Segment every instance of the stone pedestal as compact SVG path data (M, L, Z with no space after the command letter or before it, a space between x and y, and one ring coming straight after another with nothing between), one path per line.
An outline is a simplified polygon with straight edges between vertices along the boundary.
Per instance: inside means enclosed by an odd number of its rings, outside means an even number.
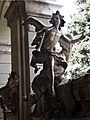
M4 120L16 120L16 116L15 116L10 112L12 111L4 111Z
M56 119L52 118L51 120L90 120L90 118L60 118ZM32 120L42 120L41 118L37 117L33 117ZM43 120L47 120L44 118L43 118Z

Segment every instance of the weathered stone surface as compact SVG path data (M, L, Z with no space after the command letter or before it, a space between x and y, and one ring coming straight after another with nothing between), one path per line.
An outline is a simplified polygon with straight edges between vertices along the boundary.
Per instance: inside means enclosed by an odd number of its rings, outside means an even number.
M33 0L29 1L25 0L25 5L27 13L28 14L33 16L37 16L46 18L46 15L48 17L53 13L51 12L55 12L55 11L60 9L60 8L63 6L55 3L57 2L48 1L44 0L46 1L40 0Z

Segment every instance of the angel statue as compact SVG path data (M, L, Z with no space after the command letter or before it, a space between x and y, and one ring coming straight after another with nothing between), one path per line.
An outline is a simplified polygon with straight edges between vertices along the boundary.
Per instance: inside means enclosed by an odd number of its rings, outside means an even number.
M64 60L63 55L66 56L66 60L69 60L68 59L67 54L66 54L68 51L68 46L66 49L65 44L68 43L74 43L79 41L83 39L84 38L84 34L82 33L80 37L76 39L73 40L73 39L63 34L62 33L61 28L64 27L65 22L63 18L64 18L64 15L63 17L57 9L56 13L53 13L50 21L49 21L52 25L49 27L45 26L41 23L35 19L34 18L30 18L25 21L24 24L25 25L31 24L31 25L35 26L36 35L35 38L31 44L33 47L35 44L35 49L32 53L33 56L32 57L30 65L35 68L35 73L37 72L39 68L37 64L39 64L37 63L43 64L43 68L46 76L46 73L49 79L50 86L50 90L53 96L55 95L54 84L54 64L55 64L54 62L56 57L60 58L62 62ZM61 52L60 50L57 50L57 45L58 43L60 48L60 44L62 48ZM66 62L68 61L64 61Z

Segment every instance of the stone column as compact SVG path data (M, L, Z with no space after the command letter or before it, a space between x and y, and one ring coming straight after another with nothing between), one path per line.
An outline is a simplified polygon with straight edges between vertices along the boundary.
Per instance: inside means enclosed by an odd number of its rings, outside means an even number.
M29 84L30 86L29 81L30 81L29 79L30 75L29 68L29 54L28 37L28 32L27 27L23 27L22 24L27 16L25 10L25 6L24 2L12 1L5 15L5 17L7 20L7 27L8 25L11 29L11 53L12 69L13 71L17 71L16 72L19 76L19 88L18 103L17 120L27 120L27 111L28 111L27 107L27 103L23 101L23 96L30 92L29 88Z

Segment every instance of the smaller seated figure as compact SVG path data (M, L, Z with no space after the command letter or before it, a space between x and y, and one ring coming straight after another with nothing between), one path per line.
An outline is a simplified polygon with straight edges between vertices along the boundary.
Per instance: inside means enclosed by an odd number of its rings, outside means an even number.
M63 78L62 76L64 73L68 65L66 61L64 61L64 59L60 57L55 59L55 64L54 68L55 78L54 77L55 81L54 79L55 83L55 87L60 84Z
M1 92L2 90L1 95L2 105L4 110L11 110L12 113L16 114L17 104L18 90L19 82L19 78L17 74L15 73L17 72L12 71L10 75L9 73L9 76L8 81L6 85L0 89Z

